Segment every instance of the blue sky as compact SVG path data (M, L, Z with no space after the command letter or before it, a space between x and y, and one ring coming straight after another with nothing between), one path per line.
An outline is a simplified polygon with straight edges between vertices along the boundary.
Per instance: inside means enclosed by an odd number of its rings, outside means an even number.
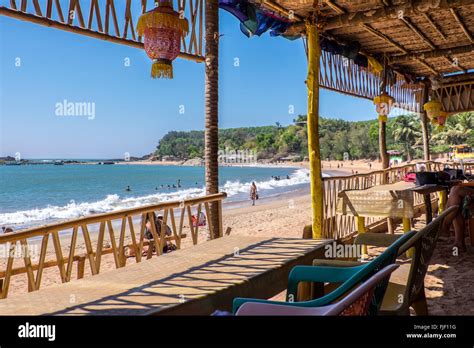
M141 156L154 150L160 138L170 130L204 130L204 65L178 58L174 63L174 80L152 80L149 75L151 64L144 51L0 16L1 98L0 113L0 156L13 155L18 151L23 158L121 158L125 152ZM267 125L279 122L284 125L291 123L296 114L306 114L307 100L305 82L307 67L302 40L292 41L271 37L267 34L249 39L240 32L238 20L221 9L220 74L219 100L220 112L220 128ZM366 120L377 118L371 101L322 90L320 111L322 116L352 120ZM59 117L55 113L57 103L62 101L95 103L95 118L79 117ZM125 59L129 59L130 67L124 66ZM235 58L239 59L239 67L234 66ZM289 113L290 106L294 106L294 114ZM16 66L19 57L21 65Z

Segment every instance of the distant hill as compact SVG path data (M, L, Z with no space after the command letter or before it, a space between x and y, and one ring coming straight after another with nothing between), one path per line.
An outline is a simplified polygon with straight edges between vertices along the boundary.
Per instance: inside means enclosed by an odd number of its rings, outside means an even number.
M278 124L272 126L223 129L219 130L219 150L246 150L255 151L260 159L275 160L283 158L290 158L294 160L301 160L307 156L307 128L305 115L299 115L291 125L285 126ZM346 151L351 159L377 158L379 154L378 143L378 123L376 119L368 121L348 121L321 117L319 123L321 158L342 160ZM420 120L418 116L411 114L390 118L387 124L387 145L389 150L400 150L409 158L422 158L422 140ZM165 156L184 160L199 157L204 158L204 131L170 131L159 142L155 154L159 159ZM474 123L474 113L468 112L449 117L445 129L440 130L429 124L431 138L430 143L432 152L446 152L450 144L466 142L474 146L474 135L471 130Z
M301 160L308 155L307 144L307 135L306 116L298 116L290 126L283 126L279 124L272 126L219 129L219 150L246 150L255 151L259 159L275 160L289 157L295 160ZM335 119L320 118L320 137L322 158L342 159L344 152L348 152L351 158L359 158L376 157L378 152L378 132L372 128L377 127L377 122L352 122ZM155 153L158 158L169 156L184 160L197 157L204 158L204 131L171 131L160 140ZM370 132L374 135L369 137Z

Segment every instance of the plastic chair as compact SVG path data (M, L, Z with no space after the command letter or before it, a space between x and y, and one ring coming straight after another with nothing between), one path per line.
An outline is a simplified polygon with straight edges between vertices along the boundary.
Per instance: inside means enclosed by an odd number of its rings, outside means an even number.
M378 285L388 279L391 273L400 266L393 264L384 268L371 277L366 281L356 288L345 297L336 303L319 307L303 307L291 306L284 304L275 304L251 302L244 303L236 312L236 316L248 316L259 315L263 316L267 315L272 316L297 316L301 315L308 316L363 316L368 314L371 300L375 290Z
M289 275L287 294L287 302L263 300L259 299L235 298L233 302L233 313L236 313L239 307L246 302L256 302L274 304L280 304L284 303L291 306L304 307L319 307L331 304L345 295L355 287L372 276L383 268L394 263L398 254L398 249L416 233L414 232L408 232L398 239L388 248L372 261L365 264L352 267L301 266L297 266L292 269ZM292 301L297 298L297 288L299 283L305 281L309 282L332 283L343 283L329 294L314 300L297 302ZM379 308L388 283L388 279L377 286L372 297L372 302L369 310L369 314L376 315Z

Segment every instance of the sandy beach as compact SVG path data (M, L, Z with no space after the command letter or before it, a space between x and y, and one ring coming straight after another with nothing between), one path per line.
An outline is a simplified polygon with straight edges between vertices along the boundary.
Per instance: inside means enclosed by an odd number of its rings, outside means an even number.
M323 171L338 173L341 175L349 175L359 173L365 173L370 171L379 170L382 168L381 163L377 161L365 160L341 161L321 161ZM246 163L226 163L221 166L256 167L298 167L309 168L309 162L305 161L303 162L280 162L276 163L272 162L263 162L244 164ZM161 161L141 160L139 161L124 161L114 163L117 165L134 165L179 166L186 165L184 161Z

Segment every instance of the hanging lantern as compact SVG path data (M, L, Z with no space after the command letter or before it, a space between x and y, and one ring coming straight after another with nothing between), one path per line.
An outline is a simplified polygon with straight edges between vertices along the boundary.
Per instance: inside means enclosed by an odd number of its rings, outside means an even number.
M386 93L384 91L383 93L375 97L374 98L374 104L376 105L376 109L378 116L379 121L386 122L387 122L388 118L388 114L389 114L393 103L394 103L395 99Z
M188 23L187 19L181 17L180 13L173 10L172 0L159 0L156 7L140 16L137 26L137 34L144 37L144 48L149 58L153 59L151 75L154 78L173 78L173 73L172 62L180 53L180 40L188 34Z
M446 122L448 116L447 112L443 111L443 106L441 102L437 100L432 100L426 103L425 103L423 107L426 112L428 117L431 121L432 124L437 125L442 129L444 126Z
M443 111L440 111L438 118L437 116L437 121L438 127L439 129L443 129L445 125L448 116L447 112Z
M439 116L443 108L442 103L437 100L432 100L426 103L425 103L423 107L426 112L428 117L430 120L437 119Z

